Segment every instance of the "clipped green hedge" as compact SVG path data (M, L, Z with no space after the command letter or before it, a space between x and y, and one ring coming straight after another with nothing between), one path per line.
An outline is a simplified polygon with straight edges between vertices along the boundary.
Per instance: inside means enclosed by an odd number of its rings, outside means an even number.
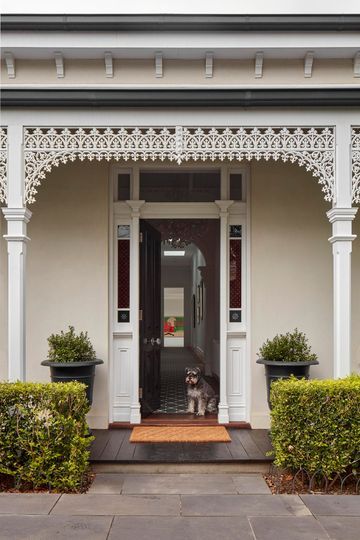
M280 467L296 470L304 467L310 474L320 470L329 477L335 473L341 473L355 466L359 469L360 449L360 375L353 375L346 378L337 380L298 380L294 378L273 383L271 390L272 413L271 434L275 457L274 464Z
M46 487L55 491L80 491L88 469L89 452L88 448L92 438L88 437L88 430L85 415L90 408L85 394L85 385L76 382L64 383L5 383L0 383L0 473L12 476L16 487L26 486L32 488Z

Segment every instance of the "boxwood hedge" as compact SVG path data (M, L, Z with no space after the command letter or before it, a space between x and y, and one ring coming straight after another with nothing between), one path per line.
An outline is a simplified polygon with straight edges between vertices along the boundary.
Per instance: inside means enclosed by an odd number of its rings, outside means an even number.
M274 464L280 467L296 470L303 468L313 474L319 470L329 477L336 473L342 473L353 468L360 469L360 375L353 375L346 378L337 380L298 380L294 378L279 381L273 384L271 390L272 416L271 425L271 434L275 457Z
M76 382L66 383L5 383L0 383L0 473L14 477L15 488L24 486L32 488L45 487L55 491L78 491L81 487L88 470L89 444L92 438L88 437L88 429L85 416L89 408L84 385Z

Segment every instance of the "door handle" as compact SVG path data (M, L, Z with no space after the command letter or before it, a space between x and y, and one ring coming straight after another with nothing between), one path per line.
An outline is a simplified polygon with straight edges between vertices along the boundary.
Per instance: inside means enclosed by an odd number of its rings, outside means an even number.
M159 338L156 339L152 337L153 338L145 338L144 341L144 345L151 344L151 346L152 346L156 345L154 344L161 345L161 339Z

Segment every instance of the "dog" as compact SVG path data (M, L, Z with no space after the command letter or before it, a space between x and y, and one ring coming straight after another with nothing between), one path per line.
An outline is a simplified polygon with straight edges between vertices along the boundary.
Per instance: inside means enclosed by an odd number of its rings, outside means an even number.
M204 416L206 411L214 414L217 410L217 397L212 387L206 382L201 373L201 369L198 367L187 367L185 370L185 382L187 386L188 407L187 412L194 414L196 409L196 415L200 416Z

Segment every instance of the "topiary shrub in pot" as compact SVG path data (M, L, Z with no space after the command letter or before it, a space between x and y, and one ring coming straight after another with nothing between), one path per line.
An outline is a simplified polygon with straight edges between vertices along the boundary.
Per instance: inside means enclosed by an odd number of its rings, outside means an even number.
M267 398L269 407L271 410L270 397L270 389L272 382L279 379L290 378L292 375L299 379L303 378L308 379L310 366L318 364L317 355L311 352L311 348L304 333L295 328L294 331L276 335L272 340L268 339L260 348L258 354L259 358L256 362L265 366L265 373L267 384Z
M86 395L90 405L92 404L94 379L95 375L95 366L103 363L103 360L97 359L94 349L86 332L81 332L77 335L73 326L70 326L67 332L62 331L58 334L51 334L48 340L49 348L48 359L41 362L41 365L50 366L51 382L66 382L77 381L86 384Z

